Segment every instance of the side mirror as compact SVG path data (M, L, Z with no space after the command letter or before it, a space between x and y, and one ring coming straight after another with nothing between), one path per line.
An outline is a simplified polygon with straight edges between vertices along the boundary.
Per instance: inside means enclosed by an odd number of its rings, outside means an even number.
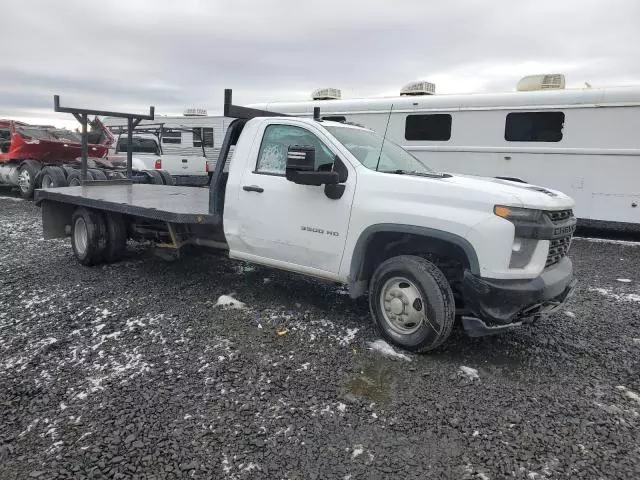
M291 181L297 184L318 186L322 185L339 184L339 174L336 172L319 172L315 171L315 149L310 146L301 146L293 145L288 148L286 168L285 173L287 180Z

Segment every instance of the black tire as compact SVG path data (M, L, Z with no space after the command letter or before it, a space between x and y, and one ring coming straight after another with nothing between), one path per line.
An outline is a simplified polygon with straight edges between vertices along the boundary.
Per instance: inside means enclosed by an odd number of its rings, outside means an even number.
M93 179L94 180L107 180L107 177L103 171L99 169L92 169L94 168L87 170L92 173Z
M72 216L72 224L71 241L73 250L77 259L81 264L89 266L99 264L103 259L107 242L107 237L106 224L104 218L100 213L82 207L78 207L74 212ZM82 233L83 228L86 234Z
M173 178L169 172L165 170L157 170L157 172L161 175L163 182L164 185L175 185L175 182Z
M164 185L164 181L162 176L159 171L155 170L145 170L144 172L149 178L149 183L151 184L160 185Z
M18 175L19 181L18 186L21 196L26 199L30 199L33 198L34 191L36 187L37 177L42 167L40 163L34 160L25 160L20 166Z
M455 302L452 290L445 276L437 266L421 257L409 255L401 255L389 259L378 266L370 282L369 297L370 310L375 324L383 338L393 344L407 350L415 352L425 352L437 348L450 336L455 319ZM398 326L400 319L413 319L421 317L419 321ZM402 311L394 315L393 308L397 308ZM419 294L419 304L415 295L411 295L412 292ZM398 289L392 288L397 280ZM383 303L388 306L383 313ZM420 315L420 311L425 311L427 315ZM388 294L384 297L383 289ZM413 312L413 316L406 312Z
M104 260L109 263L119 261L122 257L126 249L127 234L126 225L122 216L122 215L115 213L107 213L106 218L107 244L104 253Z
M68 186L81 186L81 174L80 170L72 170L68 172L67 178L67 182ZM87 174L87 180L93 180L93 174L88 169Z
M79 186L81 185L81 181L80 172L77 170L73 170L68 172L67 179L68 186Z
M67 186L67 180L63 169L59 167L52 166L48 166L43 169L41 173L40 180L41 188L56 188L63 187Z

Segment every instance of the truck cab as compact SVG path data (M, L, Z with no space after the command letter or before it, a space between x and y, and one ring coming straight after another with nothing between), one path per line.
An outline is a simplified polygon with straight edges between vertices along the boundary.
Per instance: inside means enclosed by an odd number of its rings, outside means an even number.
M187 244L222 249L234 258L345 284L353 298L368 294L371 315L383 338L410 351L429 351L446 341L458 317L469 335L490 335L528 323L561 306L575 287L571 260L567 256L575 226L572 199L560 192L533 185L503 180L438 173L391 141L366 128L336 122L271 115L267 112L252 112L230 124L208 190L146 185L103 186L75 191L64 189L40 192L46 238L63 236L70 226L73 250L82 264L95 264L114 256L111 244L123 245L122 234L113 241L108 232L131 232L178 248ZM229 151L234 148L233 161L229 163Z

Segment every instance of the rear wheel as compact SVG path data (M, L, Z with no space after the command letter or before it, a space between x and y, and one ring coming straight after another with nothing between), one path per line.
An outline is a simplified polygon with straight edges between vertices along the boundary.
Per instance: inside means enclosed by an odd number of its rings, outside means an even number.
M80 186L81 184L81 174L80 170L73 170L69 172L67 176L67 180L68 186ZM93 174L88 169L87 174L87 180L93 180Z
M114 213L108 213L106 216L106 221L107 241L103 259L107 262L114 262L120 260L124 254L126 247L127 234L125 222L121 214Z
M153 184L162 185L164 184L163 177L158 170L145 170L144 173L149 177L150 181L149 183Z
M374 322L382 335L386 340L409 351L424 352L434 349L442 344L450 335L455 319L455 303L452 290L445 276L437 266L421 257L406 255L390 258L376 269L370 284L369 303Z
M93 180L107 180L107 177L103 171L98 169L91 169L89 170L93 176Z
M35 188L36 182L36 177L41 168L41 164L34 160L25 160L19 168L18 179L18 186L22 197L28 199L32 199Z
M164 185L175 185L175 182L173 178L169 172L165 170L157 170L157 171L161 176L163 180Z
M104 217L99 213L82 207L75 210L72 216L72 227L71 242L74 253L79 262L84 265L94 265L101 262L105 252L107 241L107 233Z
M80 172L76 170L73 170L68 173L67 178L68 186L80 186L81 184Z
M50 166L43 168L41 179L41 188L54 188L63 187L67 186L67 180L65 176L64 171L61 167Z

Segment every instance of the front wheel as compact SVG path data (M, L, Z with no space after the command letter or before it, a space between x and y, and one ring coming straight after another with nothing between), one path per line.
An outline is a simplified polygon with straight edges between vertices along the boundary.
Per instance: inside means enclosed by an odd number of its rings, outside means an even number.
M437 348L449 337L455 320L455 302L452 290L445 276L437 266L421 257L409 255L402 255L386 260L376 270L370 282L369 300L371 312L375 323L382 336L388 341L409 351L424 352Z

